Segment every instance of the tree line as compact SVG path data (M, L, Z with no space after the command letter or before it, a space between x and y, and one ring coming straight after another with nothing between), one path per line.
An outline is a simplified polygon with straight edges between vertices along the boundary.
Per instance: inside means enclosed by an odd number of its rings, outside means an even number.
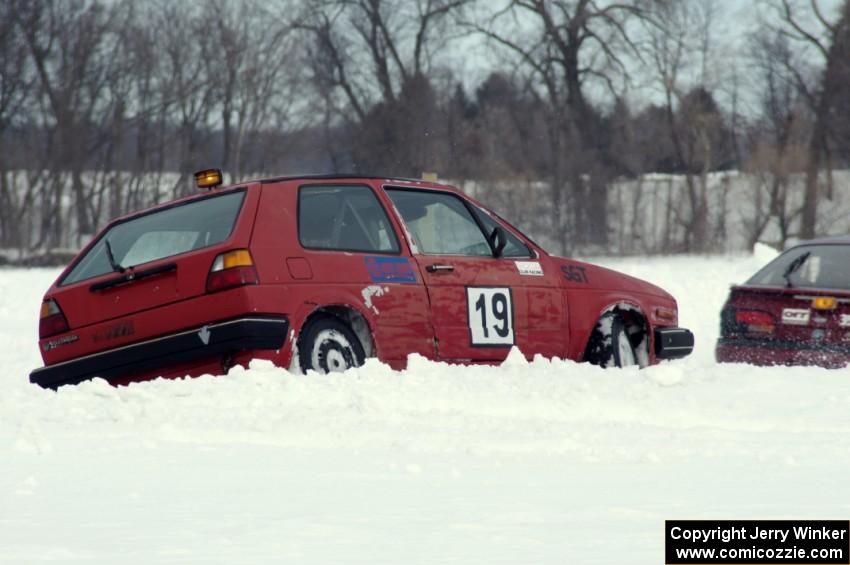
M719 0L274 0L150 0L5 0L0 9L0 246L26 253L79 247L109 218L192 191L191 172L219 166L231 182L265 174L342 172L417 177L427 170L466 187L562 253L623 251L615 236L625 223L663 222L667 234L645 252L702 252L722 248L724 232L716 229L717 187L710 180L717 171L743 171L750 180L747 238L757 242L769 227L777 245L824 232L822 213L838 190L832 171L847 167L850 156L850 1L829 4L815 0L763 0L753 5L744 23ZM638 210L648 173L673 174L677 180L659 213L649 219ZM634 204L627 219L622 198Z

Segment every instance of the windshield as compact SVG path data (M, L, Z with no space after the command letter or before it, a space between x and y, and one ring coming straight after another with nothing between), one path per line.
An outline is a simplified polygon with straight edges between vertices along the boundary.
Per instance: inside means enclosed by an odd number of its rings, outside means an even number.
M78 261L61 283L66 285L130 267L217 244L228 238L232 231L246 192L241 190L186 203L163 209L116 224L103 234L96 244Z
M770 263L747 281L747 285L770 286L809 287L850 290L850 245L805 245L789 250Z

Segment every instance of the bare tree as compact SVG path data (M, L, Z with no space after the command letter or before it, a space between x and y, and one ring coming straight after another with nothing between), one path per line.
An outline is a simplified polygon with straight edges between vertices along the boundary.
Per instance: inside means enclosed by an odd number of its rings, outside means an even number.
M10 157L13 153L12 144L7 142L7 134L13 127L24 127L28 125L20 117L31 98L30 93L34 79L19 28L16 24L18 4L7 2L0 4L0 53L4 53L0 60L0 246L7 248L21 248L25 242L20 219L29 215L34 184L28 183L26 189L20 190Z
M215 77L209 76L204 56L211 52L212 35L207 32L208 20L203 6L196 3L174 3L163 1L152 15L152 22L157 32L155 40L159 43L161 60L157 68L157 82L165 93L163 97L168 122L175 125L179 175L172 189L173 194L181 195L193 190L187 173L202 168L206 165L201 158L202 149L210 142L206 135L211 123L211 115L216 95Z
M713 245L710 228L708 174L726 159L726 127L723 116L711 92L712 84L713 32L718 6L711 0L679 0L656 2L649 28L648 57L652 62L656 83L664 98L664 111L677 169L684 173L686 210L679 211L674 200L667 202L679 225L682 236L681 250L688 252L709 250Z
M335 118L347 124L350 131L367 136L378 147L368 155L353 153L355 164L364 167L389 167L404 174L419 174L421 168L433 169L436 165L434 119L427 119L428 107L433 113L435 100L430 82L434 56L451 37L454 19L472 0L311 0L305 3L303 13L295 24L311 38L308 57L313 83L323 103L326 126ZM415 128L416 123L426 128Z
M839 104L843 84L850 76L850 2L844 2L837 17L832 21L826 16L818 0L811 0L804 9L792 0L778 0L775 7L784 25L780 29L783 34L798 44L807 45L822 58L824 65L822 76L812 89L802 70L796 67L789 69L797 77L798 87L807 100L814 114L814 123L809 143L804 198L801 220L800 236L804 238L814 237L818 233L817 225L818 205L821 197L820 178L823 169L831 170L830 147L830 138L834 131L835 117L832 110ZM806 19L815 22L808 26ZM831 184L826 196L831 193Z
M744 168L750 176L753 187L753 213L746 223L748 243L753 246L772 222L776 225L777 239L771 242L781 249L791 237L799 233L793 227L798 221L803 209L792 200L792 191L795 185L794 177L806 170L808 144L811 134L812 116L800 91L795 74L789 71L800 67L789 40L783 33L767 28L750 42L753 66L758 69L760 89L760 114L752 133L752 145Z
M39 94L43 101L44 123L49 129L48 147L52 173L50 191L44 194L47 201L47 212L43 215L45 244L50 247L60 244L63 212L61 207L65 172L70 175L77 230L77 234L91 234L94 226L86 204L89 196L83 177L90 153L91 126L102 95L109 55L105 50L107 34L111 24L112 11L98 2L55 3L44 0L15 0L16 22L22 34L38 78Z
M514 53L536 78L551 111L548 136L551 156L552 227L561 234L560 251L566 253L573 245L587 243L604 244L607 238L607 187L609 179L605 176L603 144L600 139L600 116L588 102L586 93L589 83L595 81L614 94L623 89L628 76L624 55L627 51L639 56L630 27L631 21L645 17L641 3L604 3L593 0L560 1L530 0L512 0L505 9L498 12L485 24L474 24L475 28L498 45ZM564 221L567 207L573 210L569 221Z
M159 30L155 25L158 6L141 6L132 0L124 0L120 7L120 18L116 23L117 44L115 48L116 72L111 74L108 86L113 108L111 124L115 152L123 150L124 159L116 159L122 169L128 173L125 178L119 173L114 176L110 201L110 215L122 213L158 202L160 194L157 188L167 167L166 157L169 144L167 139L170 80L162 69L165 59Z
M556 251L696 252L723 248L728 235L778 243L831 228L823 199L832 196L831 169L850 163L850 20L847 0L836 13L824 13L818 0L762 0L772 13L757 40L748 44L751 74L728 72L716 34L724 15L717 0L504 0L498 4L465 0L278 0L271 5L261 0L62 0L6 0L0 8L0 245L36 250L77 246L108 218L193 190L188 174L201 167L220 166L232 182L263 172L355 170L417 176L428 169L468 184L478 196L511 214L538 236L553 235ZM488 51L477 62L486 79L460 74L452 47L476 42ZM713 173L734 167L745 168L752 204L735 211L726 200L740 186ZM651 80L657 96L647 107L637 107L630 91L637 76ZM747 92L758 96L751 113L740 110L745 79L756 85ZM747 218L745 227L731 225L736 213Z
M270 125L271 119L287 114L299 94L294 91L295 80L285 80L284 72L292 69L294 60L298 57L297 45L292 34L293 29L288 21L275 19L262 4L254 0L208 0L204 3L210 41L202 43L201 55L214 92L214 102L218 111L222 134L220 166L235 180L240 179L243 173L243 153L248 132L257 132ZM275 125L282 125L279 119Z

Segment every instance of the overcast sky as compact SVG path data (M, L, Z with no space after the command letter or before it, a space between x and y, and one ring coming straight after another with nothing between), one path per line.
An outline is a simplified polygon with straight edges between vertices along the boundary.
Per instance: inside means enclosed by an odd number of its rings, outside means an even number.
M749 40L761 27L778 21L777 0L702 0L717 2L716 22L712 32L712 52L709 84L715 92L720 103L728 107L734 89L730 86L734 80L738 81L739 112L751 114L755 103L753 88L748 83L753 82L753 73L748 67ZM450 60L452 68L463 69L461 78L468 91L474 90L486 77L494 66L499 66L494 57L510 57L479 37L462 40L460 48L451 49L441 57ZM651 101L658 100L658 90L653 84L653 75L635 60L630 84L627 88L627 98L633 106L640 107ZM824 29L813 17L808 0L790 0L800 7L801 20L814 34L820 34ZM817 0L825 17L834 20L843 0ZM805 45L799 45L814 66L821 63L818 53L814 50L805 51ZM594 96L592 89L589 95Z

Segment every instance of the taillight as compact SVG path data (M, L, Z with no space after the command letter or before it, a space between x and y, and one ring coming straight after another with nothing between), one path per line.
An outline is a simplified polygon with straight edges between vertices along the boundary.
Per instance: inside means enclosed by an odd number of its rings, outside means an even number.
M258 284L258 277L251 254L247 249L239 249L222 253L215 258L208 276L206 288L207 292L212 292L238 286L254 284Z
M39 335L40 339L48 337L68 331L69 327L66 319L57 302L51 298L42 302L39 325Z
M834 310L837 306L838 302L836 298L824 296L814 297L812 304L812 308L819 310Z
M775 329L775 319L770 313L762 311L752 310L739 310L735 312L735 321L738 326L743 326L748 333L764 334L773 333Z

